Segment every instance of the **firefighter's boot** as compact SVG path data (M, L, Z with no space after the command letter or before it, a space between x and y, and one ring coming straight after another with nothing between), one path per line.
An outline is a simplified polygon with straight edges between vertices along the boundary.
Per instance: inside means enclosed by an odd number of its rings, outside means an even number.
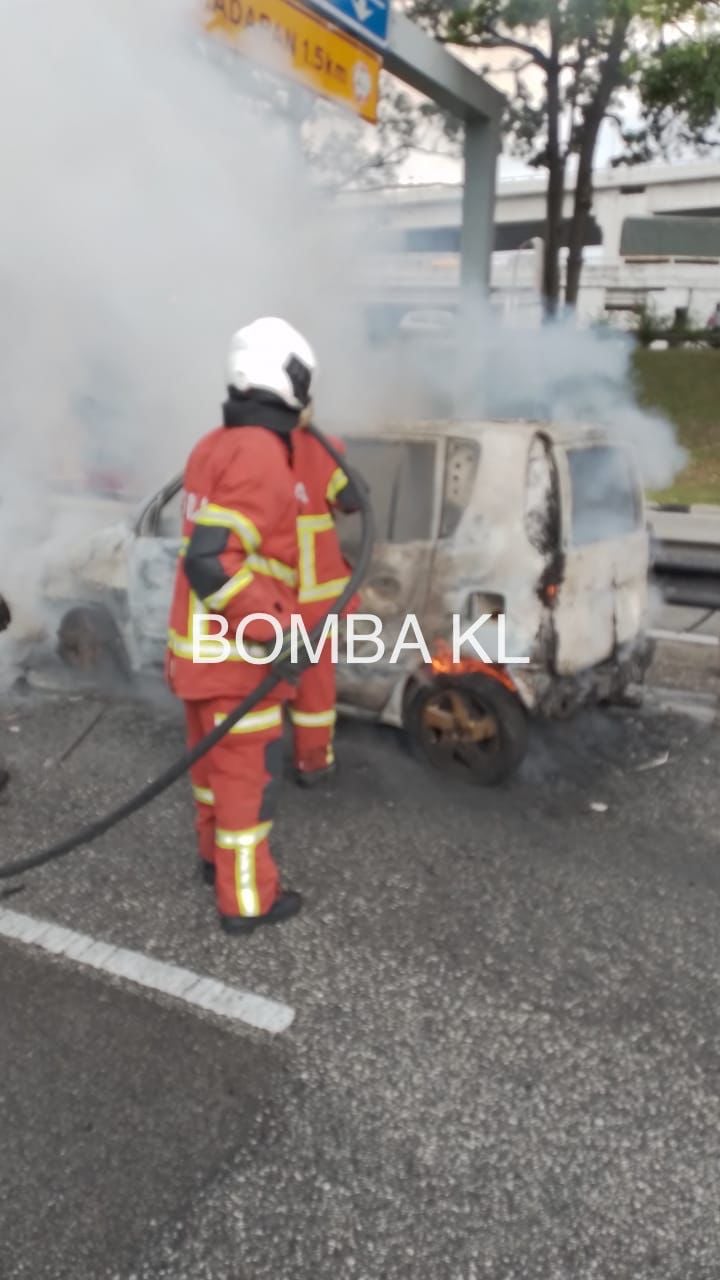
M305 770L300 768L296 769L296 780L299 785L306 788L310 788L323 783L333 776L336 771L336 763L333 761L330 763L317 768Z
M243 935L252 933L259 926L279 924L298 914L302 906L302 898L299 892L291 890L282 890L267 912L258 916L220 916L220 924L224 932L234 935Z

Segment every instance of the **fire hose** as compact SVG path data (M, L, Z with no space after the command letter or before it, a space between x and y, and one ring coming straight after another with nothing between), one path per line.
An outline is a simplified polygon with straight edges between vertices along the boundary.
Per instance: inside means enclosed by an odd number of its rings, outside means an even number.
M312 660L306 645L304 654L288 669L286 659L272 664L268 672L255 689L230 711L226 718L191 749L187 750L159 776L113 810L53 845L0 867L0 880L12 878L65 856L80 847L89 844L150 803L171 786L205 755L282 680L302 671ZM369 565L374 543L374 522L367 487L363 479L350 465L345 458L316 427L309 425L306 429L319 441L356 489L360 500L359 510L362 528L359 550L349 580L337 598L331 603L323 616L307 635L313 646L322 636L327 619L332 616L339 616L361 584Z

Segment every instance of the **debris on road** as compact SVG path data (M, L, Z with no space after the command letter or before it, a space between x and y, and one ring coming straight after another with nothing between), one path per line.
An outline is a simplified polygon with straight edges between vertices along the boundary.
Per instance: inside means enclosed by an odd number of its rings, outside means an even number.
M669 761L669 751L667 750L658 756L637 766L635 771L638 772L646 771L663 766Z
M105 704L95 711L80 731L57 757L51 757L45 760L44 768L48 769L59 766L66 761L69 757L90 735L106 713L108 704Z

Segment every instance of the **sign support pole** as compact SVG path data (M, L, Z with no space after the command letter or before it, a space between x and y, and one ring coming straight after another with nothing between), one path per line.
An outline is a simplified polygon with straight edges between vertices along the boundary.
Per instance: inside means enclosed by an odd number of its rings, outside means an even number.
M500 146L499 122L477 117L466 120L464 151L464 180L462 206L461 251L461 288L465 305L488 293L490 284L490 266L493 243L496 169Z
M461 241L461 270L463 310L475 299L488 294L493 235L496 166L500 145L500 122L505 103L504 96L399 11L393 10L390 16L387 47L384 54L384 63L387 70L465 122L465 168Z

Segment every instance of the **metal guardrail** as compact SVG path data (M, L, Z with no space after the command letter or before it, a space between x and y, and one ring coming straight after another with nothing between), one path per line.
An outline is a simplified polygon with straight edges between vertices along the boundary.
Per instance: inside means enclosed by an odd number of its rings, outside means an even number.
M667 604L720 611L720 509L705 508L695 511L675 505L651 508L649 515L651 530L651 574L658 585Z

